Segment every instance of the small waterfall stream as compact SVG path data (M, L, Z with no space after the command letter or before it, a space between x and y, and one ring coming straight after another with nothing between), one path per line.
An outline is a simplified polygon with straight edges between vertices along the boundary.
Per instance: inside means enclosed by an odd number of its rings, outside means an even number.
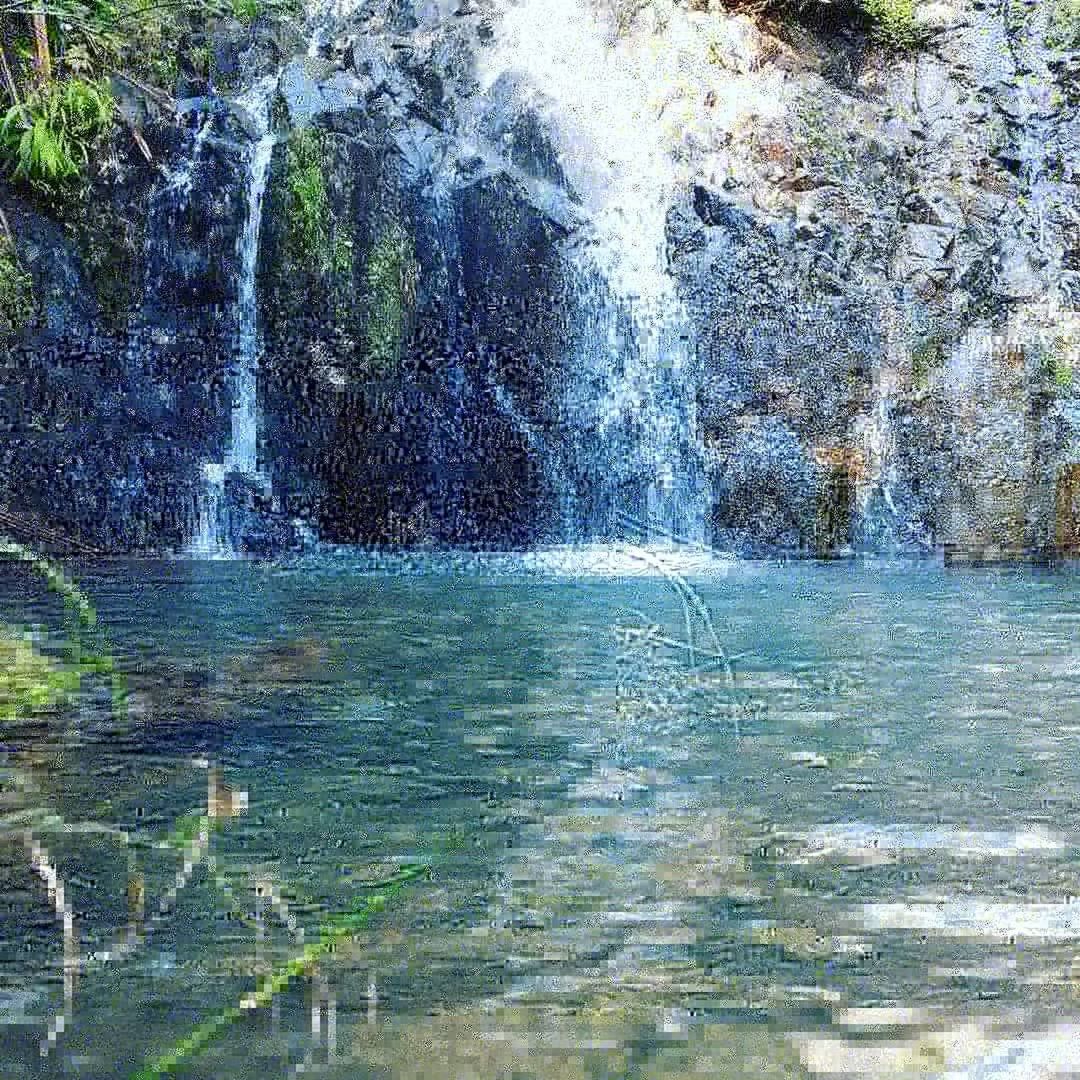
M248 153L245 223L237 240L238 287L237 292L235 365L229 376L232 400L230 438L223 462L206 462L203 467L203 485L199 500L197 529L188 553L199 558L232 558L238 554L231 526L226 489L226 477L233 473L266 488L269 481L259 472L257 445L259 424L257 380L260 348L256 284L263 203L275 139L270 123L270 102L277 85L277 75L261 79L248 93L235 102L249 117L256 135Z
M650 535L701 542L705 533L704 473L697 444L692 352L687 319L666 264L666 217L679 178L654 92L670 83L672 58L645 42L617 38L587 6L573 0L527 0L507 9L483 65L482 82L489 88L504 74L522 77L550 103L548 119L564 173L586 208L591 227L570 253L579 274L579 315L593 331L583 335L576 362L584 383L601 389L566 405L572 428L595 436L597 450L588 466L587 485L609 491L599 499L602 519L585 523L590 535L619 535L623 516L645 517ZM598 273L606 288L592 286ZM619 323L629 324L630 334L620 332Z

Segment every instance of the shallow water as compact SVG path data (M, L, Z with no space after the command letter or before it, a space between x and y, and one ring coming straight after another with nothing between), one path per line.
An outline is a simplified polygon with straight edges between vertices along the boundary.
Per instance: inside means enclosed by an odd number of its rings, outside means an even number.
M208 763L248 796L248 808L211 835L214 872L196 865L175 904L128 957L101 962L129 916L124 892L133 857L144 874L148 913L173 882L183 854L125 844L106 834L35 830L68 889L86 968L75 988L72 1021L44 1059L38 1049L48 1018L62 1006L61 940L51 902L11 824L0 852L0 1058L6 1076L124 1077L255 988L255 975L283 965L302 948L275 914L289 913L313 941L327 912L346 910L364 884L408 860L430 861L434 877L406 888L357 940L320 965L318 1036L312 1037L312 982L301 979L277 1003L240 1020L177 1075L234 1078L317 1072L335 1077L1048 1076L1078 1068L1075 946L1080 939L1079 831L1080 581L1033 569L948 572L927 564L763 564L594 548L519 556L313 557L289 564L128 562L75 567L127 672L132 696L126 725L109 716L105 694L40 728L5 731L3 814L49 803L67 822L104 822L137 838L165 835L183 812L205 805ZM58 605L6 569L0 619L59 627Z

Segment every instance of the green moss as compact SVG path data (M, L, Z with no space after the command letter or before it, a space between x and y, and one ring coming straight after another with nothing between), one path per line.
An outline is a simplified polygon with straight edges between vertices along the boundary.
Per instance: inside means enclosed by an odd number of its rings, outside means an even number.
M931 373L942 366L945 358L944 341L941 335L933 334L916 345L912 350L911 357L912 387L916 390L923 390L927 387Z
M392 221L385 226L369 252L365 269L368 304L367 341L367 364L373 372L384 373L394 368L399 361L409 319L414 304L419 271L412 238L398 223Z
M0 342L5 341L19 332L32 319L35 309L34 291L32 279L20 262L11 240L5 234L0 234Z
M898 50L906 50L915 49L925 41L925 33L917 24L914 17L915 5L916 0L859 0L860 6L871 21L874 35L885 45Z
M92 198L82 198L64 212L80 253L85 274L99 305L103 321L113 330L124 330L137 299L145 220L142 206L134 202L122 211L109 203Z
M1055 343L1055 347L1045 350L1042 359L1042 367L1044 375L1053 382L1056 389L1062 393L1069 393L1073 386L1073 367L1064 347Z
M331 264L331 269L336 278L346 279L352 272L354 242L347 229L340 227L336 230L332 247Z
M335 266L334 233L324 166L323 138L315 128L306 127L293 131L287 146L286 176L288 245L291 260L297 266L315 270L326 275Z
M791 40L798 40L806 30L831 35L845 24L866 29L882 44L897 51L913 49L925 44L928 34L915 20L915 6L920 0L720 0L726 10L746 13L765 22L770 28ZM714 49L709 58L711 62L717 62L718 54Z
M1050 5L1047 21L1046 44L1052 48L1064 50L1074 50L1080 48L1080 0L1054 0Z

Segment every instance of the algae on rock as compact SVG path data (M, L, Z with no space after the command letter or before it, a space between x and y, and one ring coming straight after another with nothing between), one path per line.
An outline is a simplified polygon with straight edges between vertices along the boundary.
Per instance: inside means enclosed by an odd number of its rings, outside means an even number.
M376 239L367 257L365 280L368 293L367 352L367 366L374 373L384 374L393 369L399 361L409 322L415 302L419 272L413 240L399 223L392 220L383 229Z

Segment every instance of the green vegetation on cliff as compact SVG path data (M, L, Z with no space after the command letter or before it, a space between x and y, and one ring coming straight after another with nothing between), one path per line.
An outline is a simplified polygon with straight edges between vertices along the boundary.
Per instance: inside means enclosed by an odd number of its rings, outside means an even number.
M0 9L0 171L48 196L56 204L65 205L78 181L92 180L99 162L107 159L109 140L120 117L112 93L119 83L130 93L167 108L182 70L194 78L211 78L214 58L211 41L250 37L249 26L264 14L280 20L300 14L299 0L195 0L190 6L169 2L147 3L125 0L8 0ZM125 118L140 153L150 156L135 119Z
M331 208L326 178L327 150L323 135L313 128L307 127L295 130L288 140L285 183L287 190L286 206L289 256L294 264L342 280L348 277L352 266L352 240L348 229L337 220Z
M897 51L916 49L926 41L926 34L915 18L916 0L791 0L725 0L724 6L731 11L744 11L755 17L784 24L798 24L828 28L844 24L863 25L874 39L887 48ZM1068 4L1076 0L1061 0Z
M328 272L332 260L330 207L324 170L322 137L315 128L305 127L291 132L286 149L287 228L290 258L299 266L317 267L321 272Z
M874 36L885 45L897 50L909 50L917 48L925 40L925 33L915 20L915 0L859 0L859 6L870 20Z
M367 363L373 373L383 373L393 369L399 361L415 299L419 272L412 238L397 222L391 221L382 230L368 254L365 275L368 296Z
M63 81L45 82L24 99L10 105L0 122L0 144L10 164L13 177L45 191L54 191L64 182L77 178L90 160L91 151L111 132L114 114L113 97L107 84L74 77Z
M6 233L0 232L0 343L4 342L23 328L33 315L35 305L32 279L19 260L13 242Z
M1080 0L1051 0L1047 21L1046 43L1052 48L1064 50L1080 49Z

